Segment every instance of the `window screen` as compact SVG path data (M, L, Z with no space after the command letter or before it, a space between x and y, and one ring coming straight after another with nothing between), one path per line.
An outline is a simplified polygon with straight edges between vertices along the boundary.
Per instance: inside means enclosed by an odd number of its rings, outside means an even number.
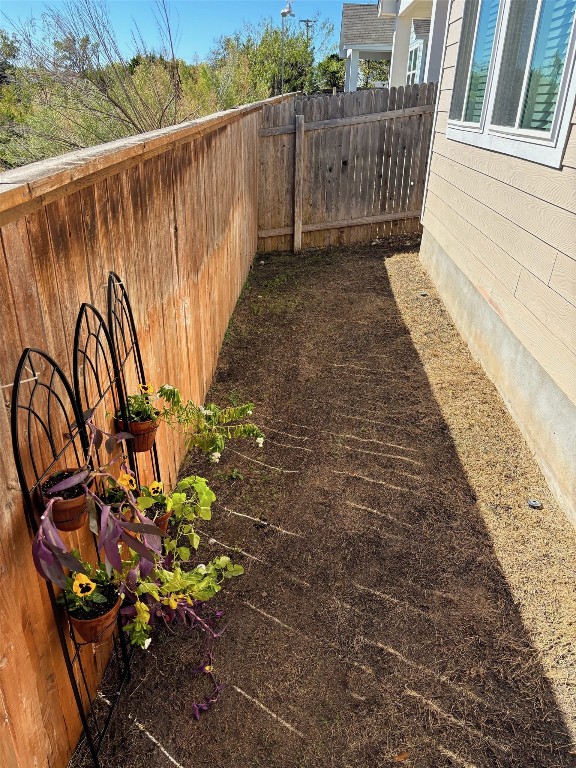
M464 117L465 122L479 123L486 89L499 9L499 0L482 0L472 63L469 81L470 81Z
M530 50L534 22L538 5L538 0L515 0L510 13L503 50L492 121L495 125L506 126L515 126L521 97L524 85L528 58Z
M528 86L519 127L549 132L551 128L566 57L567 49L576 6L576 0L544 0L536 37L528 81Z
M464 9L455 75L449 118L461 121L467 88L469 72L479 6L479 0L467 0Z
M543 0L538 14L538 0L514 0L510 12L503 53L492 121L496 125L525 128L550 132L566 57L569 38L576 8L576 0ZM531 54L530 67L527 60ZM518 108L522 101L522 109Z

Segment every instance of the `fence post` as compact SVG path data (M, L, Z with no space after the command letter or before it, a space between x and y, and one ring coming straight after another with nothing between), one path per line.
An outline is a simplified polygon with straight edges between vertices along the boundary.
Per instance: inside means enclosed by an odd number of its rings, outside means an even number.
M304 124L304 115L300 114L295 114L295 136L294 169L294 210L293 233L293 252L298 253L302 247L302 210L303 196L304 174L304 143L305 139Z

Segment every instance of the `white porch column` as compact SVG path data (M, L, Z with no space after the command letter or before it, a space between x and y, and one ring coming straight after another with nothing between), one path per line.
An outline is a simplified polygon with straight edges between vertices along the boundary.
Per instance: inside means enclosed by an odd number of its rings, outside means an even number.
M430 31L426 64L424 72L424 82L430 82L439 81L440 77L440 71L446 31L449 6L448 0L433 0Z
M357 89L359 66L359 50L349 49L348 48L345 71L345 81L344 88L345 92L349 92L356 91Z
M391 87L397 87L406 85L409 50L412 17L408 15L396 17L389 81Z

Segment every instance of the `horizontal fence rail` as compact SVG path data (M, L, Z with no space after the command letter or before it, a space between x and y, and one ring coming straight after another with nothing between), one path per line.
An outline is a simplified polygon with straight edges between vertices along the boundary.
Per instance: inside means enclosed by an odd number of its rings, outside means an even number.
M321 120L316 122L304 123L304 131L317 130L328 128L335 128L372 122L378 122L385 119L404 117L431 113L435 110L433 105L426 105L428 106L396 110L352 117L346 117L329 120ZM295 126L284 126L278 128L260 129L258 132L259 137L293 133L296 131Z
M258 248L263 251L321 247L337 243L364 242L387 234L420 231L420 218L436 91L436 83L293 100L287 103L267 106L261 113L259 135L259 193Z

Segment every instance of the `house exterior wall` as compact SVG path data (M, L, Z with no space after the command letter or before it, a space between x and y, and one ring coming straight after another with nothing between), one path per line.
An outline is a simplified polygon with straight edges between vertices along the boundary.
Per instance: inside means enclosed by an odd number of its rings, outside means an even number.
M452 91L464 1L454 0L450 11L423 220L424 229L421 256L473 353L483 364L519 424L559 500L576 524L576 111L560 170L446 139L446 127Z

